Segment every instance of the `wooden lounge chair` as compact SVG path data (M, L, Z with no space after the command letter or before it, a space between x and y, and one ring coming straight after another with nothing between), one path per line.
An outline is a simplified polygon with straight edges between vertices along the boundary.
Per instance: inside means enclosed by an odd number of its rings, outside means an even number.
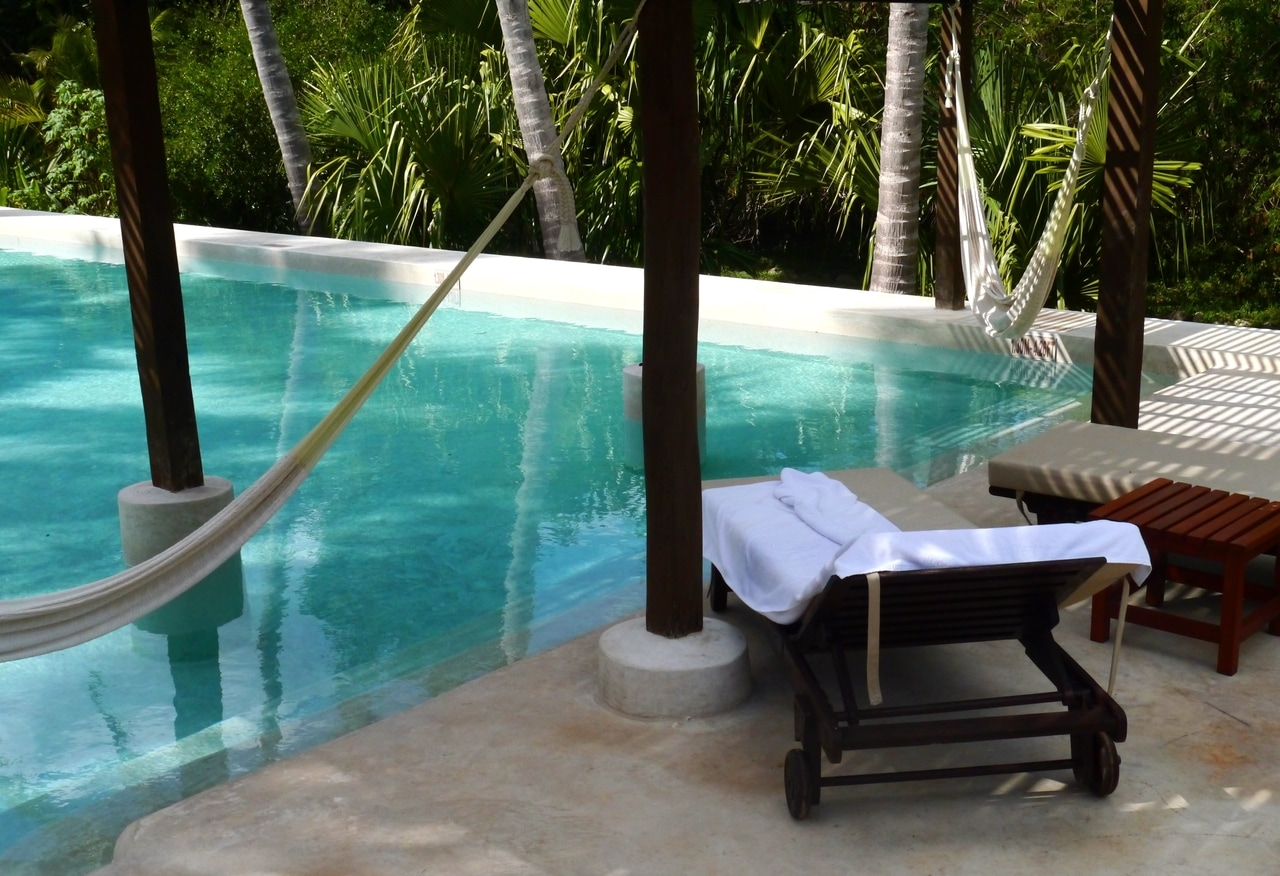
M1114 744L1126 738L1125 712L1052 638L1060 603L1082 599L1110 581L1106 558L1078 556L1066 559L832 576L795 621L773 624L780 640L783 663L794 690L795 738L802 746L789 752L785 761L785 790L790 815L801 820L819 800L821 787L1071 768L1078 783L1102 797L1117 787L1119 761ZM988 698L890 706L863 704L855 689L850 661L865 653L868 661L867 703L879 703L872 689L873 664L881 648L897 648L1016 639L1051 685L1052 690ZM983 741L1055 735L1070 738L1070 758L913 771L823 777L822 757L839 764L845 751L951 742ZM867 470L838 473L838 478L870 504L889 508L896 524L960 527L966 522L899 478ZM710 597L712 610L725 611L731 587L713 564ZM927 542L935 533L885 533L885 540L911 535Z
M1127 738L1125 711L1052 639L1061 594L1074 590L1106 563L1101 557L1071 560L881 574L879 647L892 648L1017 639L1052 686L1052 691L897 707L860 705L854 686L850 658L867 648L868 592L866 576L832 579L796 624L777 627L784 666L794 690L795 738L802 746L786 754L784 779L788 810L795 819L804 819L819 801L821 787L1070 769L1079 784L1102 797L1117 787L1120 760L1114 744ZM822 754L833 764L840 763L844 751L1056 735L1070 737L1070 758L909 771L822 777ZM833 673L836 690L828 691L818 679ZM1011 707L1022 708L1019 714L976 714ZM718 571L713 570L713 586L727 588ZM832 673L822 673L819 663L829 663ZM1027 711L1032 706L1054 707Z

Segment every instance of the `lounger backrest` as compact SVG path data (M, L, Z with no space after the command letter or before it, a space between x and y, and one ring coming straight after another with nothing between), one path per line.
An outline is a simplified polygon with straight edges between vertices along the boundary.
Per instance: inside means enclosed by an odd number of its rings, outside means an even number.
M1026 563L880 573L880 647L885 648L1011 639L1018 639L1031 624L1048 630L1057 624L1057 603L1063 594L1071 591L1105 563L1103 557ZM801 649L826 649L833 638L845 647L862 648L867 642L867 576L832 577L824 591L812 603L792 634Z

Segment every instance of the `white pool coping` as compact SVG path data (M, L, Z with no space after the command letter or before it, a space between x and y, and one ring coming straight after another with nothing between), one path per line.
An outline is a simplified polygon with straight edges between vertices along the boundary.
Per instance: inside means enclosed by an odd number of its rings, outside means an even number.
M989 338L969 311L936 310L932 299L839 288L702 275L700 283L700 338L816 353L843 336L997 353L1088 366L1094 362L1094 315L1058 309L1042 312L1027 337L1018 342ZM173 226L181 269L233 274L237 264L254 266L255 277L330 291L353 291L372 282L395 284L390 295L421 301L462 257L454 251L184 225ZM500 306L503 313L580 321L581 308L593 308L592 325L639 332L643 307L642 269L482 254L463 276L455 303L470 310ZM1148 374L1185 378L1215 367L1280 374L1280 331L1147 318L1143 369ZM123 260L119 224L115 219L0 208L0 247L58 254L61 248L89 249L98 260Z

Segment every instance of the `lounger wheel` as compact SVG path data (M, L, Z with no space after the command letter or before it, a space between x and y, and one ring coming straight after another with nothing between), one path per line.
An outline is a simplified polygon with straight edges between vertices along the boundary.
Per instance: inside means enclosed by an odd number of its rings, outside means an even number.
M1113 793L1118 785L1120 759L1113 741L1107 732L1099 732L1091 734L1076 734L1071 737L1073 772L1077 783L1099 797L1105 797Z
M789 751L784 762L784 777L788 808L793 818L800 820L806 818L812 806L819 805L821 797L821 752L817 726L812 711L812 706L804 695L798 695L793 702L795 738L803 747Z
M784 763L784 782L786 799L789 812L793 819L800 820L806 819L810 812L811 799L816 780L811 774L807 758L803 750L798 748L788 751Z

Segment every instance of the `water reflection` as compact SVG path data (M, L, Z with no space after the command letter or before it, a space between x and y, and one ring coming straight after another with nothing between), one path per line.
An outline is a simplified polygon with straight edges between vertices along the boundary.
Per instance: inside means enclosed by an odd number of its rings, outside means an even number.
M167 636L171 677L174 685L174 738L180 740L207 728L220 724L223 719L222 689L218 648L217 628ZM190 762L180 765L183 796L190 794L204 785L205 771L199 776L193 775ZM215 781L222 781L229 777L226 747L219 745L214 757Z
M173 689L173 739L181 740L222 723L224 715L219 639L219 628L241 617L245 606L244 580L241 559L238 553L196 585L172 601L134 623L137 629L164 637ZM182 762L179 769L183 797L230 777L225 746L218 744L214 753L199 763Z

